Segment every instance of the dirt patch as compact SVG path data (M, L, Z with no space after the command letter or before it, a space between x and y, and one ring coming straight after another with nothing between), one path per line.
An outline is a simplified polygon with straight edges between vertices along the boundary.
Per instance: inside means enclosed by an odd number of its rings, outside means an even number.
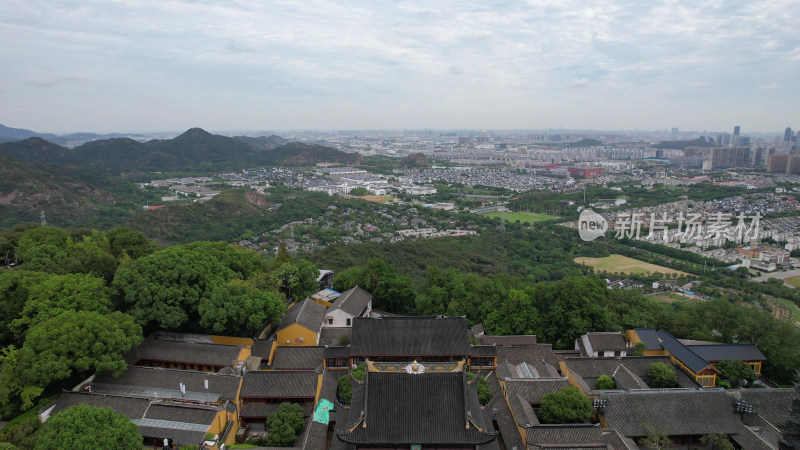
M253 190L248 190L250 191L245 192L245 199L250 203L255 206L260 207L266 207L270 205L270 204L263 195Z

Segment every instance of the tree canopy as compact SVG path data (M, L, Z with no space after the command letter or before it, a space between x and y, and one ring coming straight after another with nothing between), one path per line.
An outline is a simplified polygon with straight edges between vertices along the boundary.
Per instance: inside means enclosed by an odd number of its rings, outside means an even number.
M228 334L242 336L252 336L265 322L279 323L286 308L282 299L274 292L263 291L249 286L245 283L234 280L218 287L207 297L202 298L199 302L198 309L201 325L216 334Z
M650 386L654 388L671 388L677 386L677 375L673 367L661 362L656 362L648 365L647 369L647 373L650 379Z
M738 385L740 381L744 381L748 383L754 382L758 377L750 365L740 360L723 360L718 363L716 367L721 373L721 377L728 380L734 387Z
M267 441L267 446L282 447L288 447L292 446L303 428L303 414L302 409L299 404L295 403L284 402L279 405L277 410L268 416L266 422L266 427L268 432Z
M125 416L115 412L109 408L98 408L83 403L66 409L52 416L44 423L39 432L36 446L36 450L59 450L67 447L78 449L105 448L110 449L137 450L141 449L143 439L136 424L132 422Z
M592 403L590 399L582 395L578 389L572 386L567 386L557 391L548 393L543 396L541 400L541 404L540 415L545 422L551 424L576 423L581 423L590 417L592 413Z

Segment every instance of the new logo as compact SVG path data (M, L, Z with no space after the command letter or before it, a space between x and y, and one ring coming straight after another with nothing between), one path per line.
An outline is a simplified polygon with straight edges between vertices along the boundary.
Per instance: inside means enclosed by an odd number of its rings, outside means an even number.
M592 241L605 234L608 229L608 223L601 215L589 209L585 209L580 214L578 224L579 236L585 241Z

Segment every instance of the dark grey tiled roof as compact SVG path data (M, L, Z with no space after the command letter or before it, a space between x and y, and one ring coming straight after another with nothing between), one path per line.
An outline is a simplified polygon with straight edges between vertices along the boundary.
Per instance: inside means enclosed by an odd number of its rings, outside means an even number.
M682 362L683 364L696 373L701 371L710 365L708 362L699 356L664 330L659 330L658 335L661 340L662 347L667 350L676 358Z
M271 349L273 340L261 339L255 339L251 348L251 355L260 357L264 360L268 359Z
M649 388L646 382L639 376L630 371L626 366L620 364L614 372L610 375L613 379L618 389L623 389L627 390L634 389L645 389Z
M245 374L242 384L241 397L268 398L315 398L317 385L318 375L315 371L281 370L269 370L267 371L250 371Z
M153 404L148 409L144 418L151 419L187 423L202 424L210 426L214 420L217 413L214 408L206 408L191 406L159 404Z
M479 338L481 342L486 345L537 345L537 335L519 335L501 336L485 335Z
M276 411L280 404L278 403L268 403L266 404L246 404L242 405L241 414L240 412L241 417L250 418L265 418ZM300 403L304 416L307 416L311 414L315 406L313 402Z
M599 352L608 351L619 351L628 350L621 332L603 332L593 333L587 333L589 342L594 350Z
M517 428L509 406L495 373L492 373L487 378L488 383L493 396L491 402L486 407L485 411L491 411L492 415L492 419L496 421L501 437L505 444L506 448L514 448L523 449L524 445Z
M645 345L645 349L650 350L658 350L662 349L660 340L657 333L655 329L649 328L636 328L635 330L639 338Z
M142 398L132 398L120 396L87 393L83 392L64 392L57 400L51 415L73 406L80 404L86 404L96 407L107 407L132 419L138 418L142 417L149 404L149 400Z
M740 418L734 411L732 401L724 391L696 390L675 390L607 392L600 396L608 400L608 405L605 409L605 416L609 426L617 429L624 435L630 437L646 436L648 432L645 424L666 428L669 435L702 435L712 433L720 433L731 434L740 432L742 425Z
M489 357L496 356L497 352L495 346L489 345L470 345L470 355L473 357Z
M559 360L553 352L551 344L537 344L528 346L506 345L496 347L498 361L506 360L512 364L516 365L522 362L527 362L531 364L536 364L541 361L544 361L551 365L555 366L559 366Z
M323 365L325 348L324 347L304 346L296 347L277 347L271 369L314 369Z
M186 392L207 393L219 394L219 401L230 400L236 400L242 378L237 376L187 370L181 370L133 366L129 366L127 370L117 378L108 373L97 375L92 384L94 390L98 392L123 392L125 386L144 388L151 388L155 391L162 390L179 391L181 382L185 385ZM208 380L208 389L205 388L205 380Z
M463 372L455 373L427 373L416 375L400 373L367 373L366 384L354 387L364 391L363 402L359 404L355 391L348 421L351 428L340 428L337 432L339 439L349 443L368 445L452 444L457 445L476 445L491 442L496 436L489 429L485 434L474 425L482 423L483 415L482 410L472 411L477 401L477 394L465 384ZM468 422L468 416L472 417L475 423ZM358 422L363 410L363 421ZM467 399L473 395L476 399Z
M569 385L569 383L566 378L536 378L532 379L512 379L506 380L506 387L509 397L518 395L531 404L540 404L543 396L551 392L555 392Z
M282 320L281 324L276 330L276 332L296 323L304 327L317 333L319 332L327 309L326 307L310 299L307 299L302 302L293 306L285 315Z
M583 424L553 425L538 424L526 428L526 438L530 448L536 449L541 448L605 448L606 444L599 425Z
M153 339L147 338L141 346L130 350L126 355L126 359L131 365L141 359L181 363L226 366L232 366L237 359L241 351L241 347L232 345L181 342Z
M514 396L510 396L508 402L516 422L520 426L525 427L539 424L539 420L529 402L518 395Z
M350 338L352 334L352 327L322 327L320 335L319 345L324 346L340 346L341 340L344 337Z
M350 315L355 317L360 316L365 309L372 298L372 294L365 290L357 286L342 293L333 303L330 308L332 310L341 310Z
M324 358L344 358L350 356L350 347L348 346L345 347L341 346L335 346L331 347L325 347L324 354Z
M776 427L781 428L785 426L786 421L791 414L792 400L796 391L792 388L782 388L778 389L743 389L739 390L741 397L751 403L757 403L756 410L757 415Z
M603 436L605 441L608 445L610 450L639 450L639 447L637 443L631 439L621 435L617 429L603 429Z
M351 350L351 355L366 356L443 355L468 355L470 350L465 317L450 318L446 317L387 317L378 319L368 318L354 318L353 323L353 330Z
M713 345L687 345L688 348L706 361L738 360L747 361L766 361L765 357L754 344L715 344Z
M743 449L750 450L774 450L775 447L764 441L760 435L756 433L748 427L743 427L741 432L736 434L730 435L730 438Z

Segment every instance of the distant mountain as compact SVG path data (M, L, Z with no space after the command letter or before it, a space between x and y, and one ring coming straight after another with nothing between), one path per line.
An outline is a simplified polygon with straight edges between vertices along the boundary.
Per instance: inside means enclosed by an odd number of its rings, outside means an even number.
M309 165L319 162L336 162L344 164L359 164L362 155L355 153L347 153L328 147L298 143L290 143L266 150L269 142L278 143L283 140L277 137L239 139L209 133L199 128L192 128L174 139L148 141L144 143L125 138L117 138L91 141L72 149L67 149L35 137L15 142L0 144L0 154L32 162L62 164L72 164L93 167L115 175L135 174L140 172L173 171L200 171L207 172L238 169L246 167L280 165Z
M269 136L262 136L254 138L250 137L242 136L234 136L234 138L249 144L254 147L262 149L269 150L289 143L290 141L276 135Z
M31 130L8 127L0 124L0 142L4 142L21 140L33 137L38 137L59 145L65 145L70 141L88 141L98 139L105 139L134 136L137 137L142 135L130 135L115 133L108 134L82 133L75 133L63 135L57 135L50 133L39 133Z
M683 150L688 147L716 147L715 143L706 139L706 138L702 136L694 140L663 141L653 146L654 148L663 149L674 149Z
M25 139L33 137L38 137L55 138L58 136L51 134L43 134L30 130L18 128L13 128L0 124L0 141L8 141Z
M16 224L30 221L39 222L41 210L45 212L49 224L59 226L81 225L86 226L102 226L118 223L137 211L143 201L143 192L132 182L116 178L107 177L92 169L73 165L52 165L22 161L5 156L0 156L0 228L8 228ZM37 138L32 138L44 144L43 148L62 148Z

